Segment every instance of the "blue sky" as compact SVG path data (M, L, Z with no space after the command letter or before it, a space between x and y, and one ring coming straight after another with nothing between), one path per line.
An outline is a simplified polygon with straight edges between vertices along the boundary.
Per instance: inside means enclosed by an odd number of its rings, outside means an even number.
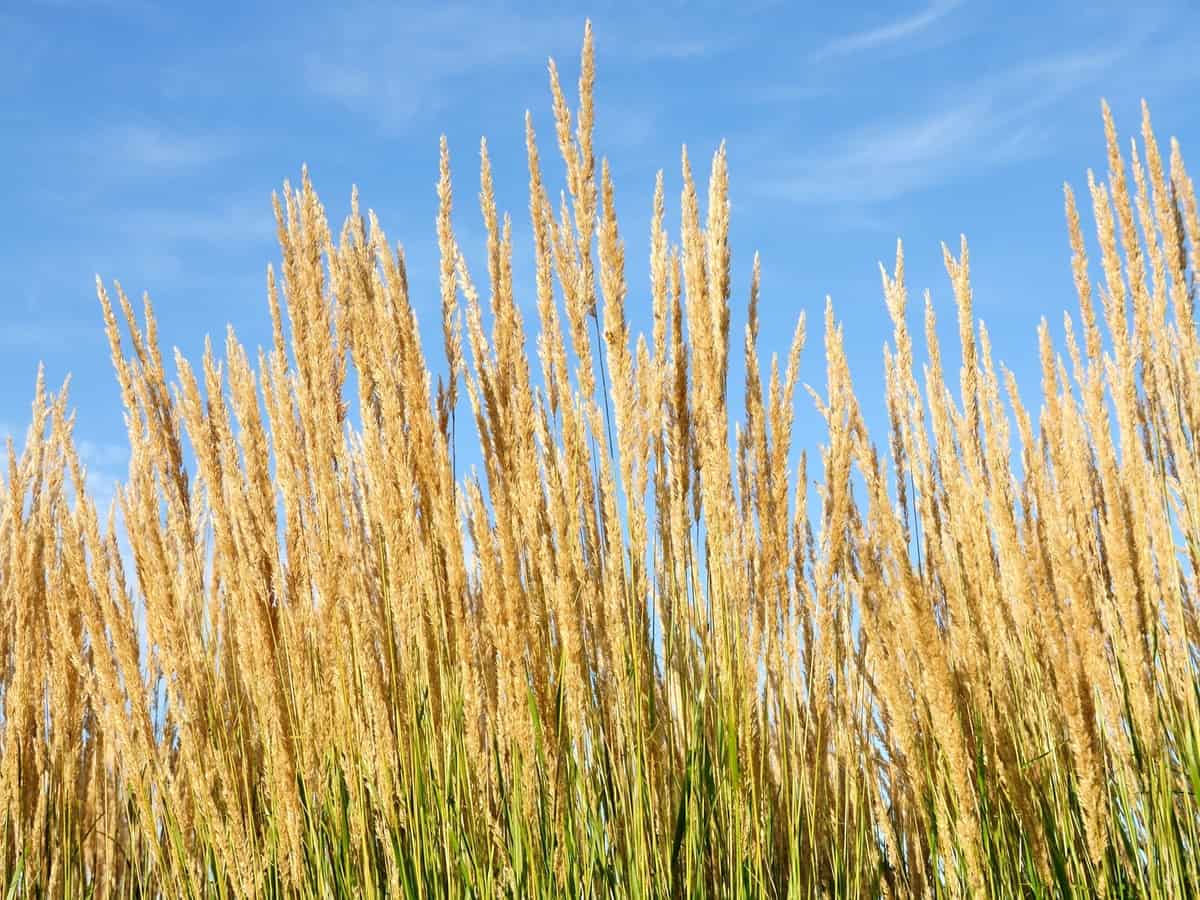
M699 171L723 138L730 157L738 348L752 253L763 254L762 355L785 351L797 313L808 310L810 338L801 377L822 384L820 315L827 293L845 327L857 387L879 425L882 343L891 335L876 268L904 237L915 323L922 288L932 289L954 368L954 313L938 243L971 241L977 312L989 325L997 355L1016 371L1028 400L1037 386L1035 328L1043 315L1060 335L1062 311L1075 308L1060 191L1065 180L1082 190L1087 168L1105 169L1099 98L1108 97L1124 136L1137 131L1141 96L1150 102L1161 141L1174 134L1200 160L1200 112L1192 99L1200 10L1187 0L1149 5L979 2L947 0L846 4L725 3L481 5L159 3L152 0L25 0L0 6L0 160L6 223L0 227L0 433L23 434L39 360L53 389L72 371L77 428L101 494L124 472L123 424L94 292L95 273L154 299L164 346L198 359L206 333L220 337L229 321L251 349L269 339L263 272L277 257L269 195L307 163L326 207L340 225L352 184L408 253L413 296L430 356L441 366L434 222L438 137L447 134L455 164L456 228L476 257L483 241L476 198L479 137L488 137L501 205L513 213L523 307L533 314L522 115L531 109L546 159L554 153L545 60L552 55L573 87L584 18L592 17L597 42L597 151L612 159L629 269L634 327L646 327L649 215L655 172L664 168L670 207L678 208L680 146L686 144ZM808 398L800 393L800 428L815 427ZM814 447L820 433L805 431L797 443Z

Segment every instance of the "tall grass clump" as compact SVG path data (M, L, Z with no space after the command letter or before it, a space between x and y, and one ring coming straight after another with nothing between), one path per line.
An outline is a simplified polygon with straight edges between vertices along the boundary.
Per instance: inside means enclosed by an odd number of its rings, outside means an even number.
M1041 399L1030 408L974 318L967 244L944 255L957 306L962 365L952 388L927 296L920 373L901 251L881 285L895 331L882 360L890 434L868 435L832 307L824 311L820 459L792 452L804 318L783 359L758 357L758 264L744 302L731 285L727 156L718 150L704 188L683 155L680 234L669 237L661 176L650 231L649 298L629 285L610 169L593 150L593 63L588 31L575 110L550 65L556 144L567 173L562 202L552 201L531 119L526 127L538 323L532 344L514 292L512 224L497 208L485 144L478 197L487 234L486 272L471 272L454 234L449 153L443 142L437 222L445 367L422 348L403 253L357 204L336 237L308 177L275 202L282 266L266 280L274 339L253 357L231 331L195 365L177 353L169 376L149 301L140 314L119 287L97 287L128 428L130 466L111 509L97 509L73 437L66 390L49 394L40 376L24 447L9 445L0 501L0 888L6 897L1190 897L1200 892L1200 621L1200 341L1195 316L1200 227L1195 189L1174 141L1165 159L1144 115L1141 143L1124 156L1107 108L1108 180L1087 179L1099 250L1089 258L1075 194L1064 196L1079 314L1064 318L1065 350L1040 327ZM649 305L653 333L632 339L626 303ZM478 471L454 459L472 424L480 447ZM732 409L730 364L741 353L744 407ZM733 303L749 302L745 335L730 334Z

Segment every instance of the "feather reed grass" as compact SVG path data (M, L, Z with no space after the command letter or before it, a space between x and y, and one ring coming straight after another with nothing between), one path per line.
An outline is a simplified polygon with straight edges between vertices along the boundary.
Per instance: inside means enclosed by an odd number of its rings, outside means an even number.
M759 268L755 260L745 335L731 336L729 167L722 147L703 186L683 155L680 235L673 244L659 175L649 251L651 335L632 338L626 303L646 301L630 288L611 168L593 150L593 53L587 30L575 110L551 65L554 126L567 188L555 210L531 118L526 124L537 309L535 356L513 288L511 223L497 208L486 144L481 146L480 211L487 231L486 272L472 273L454 233L450 150L442 141L437 228L445 369L438 379L421 343L403 252L357 203L336 238L307 174L274 203L283 264L266 279L274 339L253 357L229 329L221 355L210 343L197 367L177 354L169 377L148 300L139 314L119 285L97 287L128 426L130 469L111 510L97 509L74 441L66 387L52 395L39 376L25 445L9 444L0 493L0 886L6 897L1192 897L1200 890L1200 718L1197 671L1200 540L1200 345L1195 308L1200 232L1196 193L1176 143L1164 158L1145 112L1141 146L1124 155L1107 106L1108 181L1087 177L1100 254L1095 278L1074 191L1064 197L1079 316L1064 319L1065 355L1040 328L1041 408L1032 411L974 317L968 244L943 255L956 302L962 363L955 397L927 294L923 314L928 363L918 376L901 247L881 286L895 332L883 355L889 430L882 453L865 427L832 305L823 320L825 386L810 390L823 419L818 515L809 518L810 460L794 465L793 409L807 327L801 317L785 359L758 357ZM457 468L459 391L466 396L480 450L480 472ZM733 410L728 382L734 340L744 352L744 409Z

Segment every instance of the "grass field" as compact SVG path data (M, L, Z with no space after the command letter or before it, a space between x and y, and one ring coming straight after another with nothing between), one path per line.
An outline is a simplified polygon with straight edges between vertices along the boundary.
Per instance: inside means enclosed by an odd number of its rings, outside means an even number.
M112 509L98 509L86 490L67 394L38 387L31 430L0 476L0 890L4 897L1191 897L1200 893L1200 339L1196 319L1200 216L1178 145L1160 149L1146 113L1137 150L1124 153L1106 107L1109 172L1064 202L1078 300L1061 348L1041 329L1041 396L1022 397L974 318L967 244L944 251L958 314L962 371L946 371L928 303L919 368L901 251L882 276L883 314L895 323L880 383L852 386L835 310L818 323L826 382L811 394L825 421L820 459L793 452L803 318L784 359L758 357L756 262L746 334L731 334L730 250L726 155L716 153L704 186L684 157L679 235L668 235L661 178L649 251L653 332L633 339L627 319L625 246L607 166L593 156L593 63L589 30L576 100L550 78L566 195L543 181L539 138L527 130L538 322L523 321L513 289L511 232L497 210L485 152L478 194L487 229L486 272L469 270L452 229L449 153L443 143L438 234L444 343L434 364L420 342L402 254L358 205L336 236L307 177L276 202L282 264L267 286L275 340L255 357L232 333L198 362L162 360L151 305L137 311L118 286L97 286L129 432L130 468ZM891 432L868 435L855 390L886 397ZM452 447L477 440L482 470L463 467ZM744 408L731 408L731 370L744 376ZM1095 250L1087 250L1079 206L1095 221Z

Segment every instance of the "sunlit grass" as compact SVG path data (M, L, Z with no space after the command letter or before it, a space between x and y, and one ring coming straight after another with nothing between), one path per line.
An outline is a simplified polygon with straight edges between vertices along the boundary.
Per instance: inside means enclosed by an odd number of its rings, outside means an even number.
M660 177L650 246L651 333L633 340L627 320L625 251L608 168L592 154L592 46L587 32L576 111L551 70L557 143L567 176L561 210L544 181L532 123L528 133L538 319L533 357L512 283L513 242L496 206L485 147L480 184L488 271L472 274L454 237L449 152L443 143L438 231L445 359L432 362L421 346L402 255L357 203L336 240L308 177L276 203L283 266L267 280L274 342L254 356L230 334L195 367L179 355L168 376L148 301L140 317L119 287L98 289L128 424L131 464L113 510L96 509L73 440L67 396L38 385L28 442L10 450L0 498L0 886L8 897L1190 897L1200 891L1200 719L1197 692L1197 577L1200 542L1200 340L1194 315L1200 234L1195 192L1175 143L1164 160L1145 114L1140 151L1126 162L1106 107L1110 170L1105 184L1088 179L1099 250L1092 272L1073 193L1065 197L1079 307L1061 351L1041 329L1042 396L1029 408L973 317L967 243L944 256L959 315L961 373L943 361L931 305L923 313L928 365L917 371L901 252L881 281L893 328L881 384L853 387L833 308L823 322L825 385L811 394L825 420L820 460L795 459L792 430L804 320L783 360L758 358L758 265L750 289L747 333L731 335L728 173L723 148L714 158L705 195L684 156L680 234L668 237ZM886 398L892 432L868 435L856 396L866 389ZM473 430L482 463L478 474L454 458ZM745 373L743 409L730 408L730 372Z

